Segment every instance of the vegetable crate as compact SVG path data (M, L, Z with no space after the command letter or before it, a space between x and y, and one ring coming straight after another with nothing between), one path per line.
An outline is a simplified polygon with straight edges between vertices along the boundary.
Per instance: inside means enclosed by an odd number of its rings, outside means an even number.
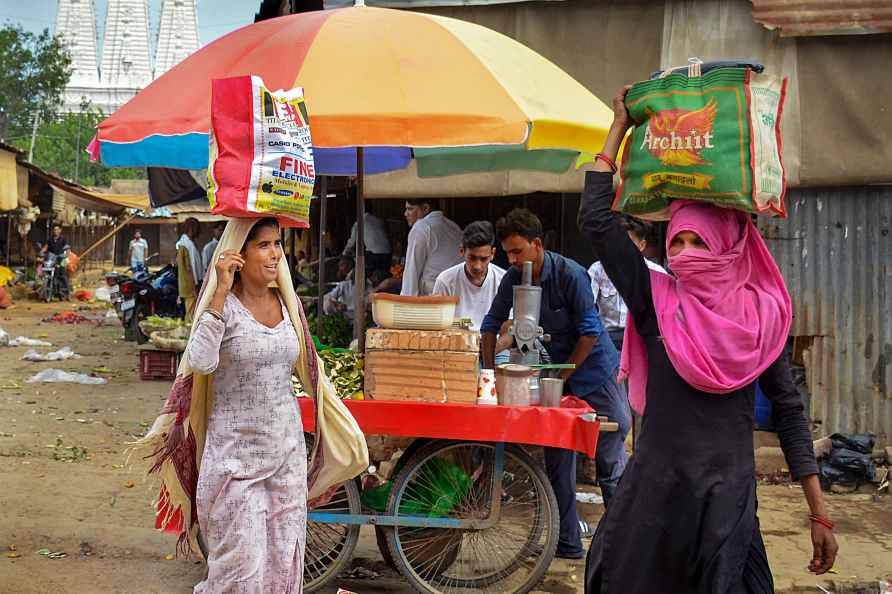
M175 378L180 359L181 353L175 351L150 348L141 348L139 352L139 371L140 379L144 381L158 380L169 381L173 381Z

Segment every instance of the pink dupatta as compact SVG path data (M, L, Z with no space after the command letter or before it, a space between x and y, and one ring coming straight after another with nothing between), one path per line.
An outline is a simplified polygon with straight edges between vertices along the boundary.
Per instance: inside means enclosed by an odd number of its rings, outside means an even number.
M747 214L694 201L674 201L671 206L672 215L667 236L667 252L672 239L681 231L691 231L703 238L708 250L687 249L668 260L675 277L651 270L651 288L658 326L670 361L680 376L695 389L712 394L727 394L750 384L779 357L784 348L792 320L791 300L780 272L764 241ZM620 367L620 379L628 378L630 404L640 415L645 411L648 369L646 346L630 316L626 328Z

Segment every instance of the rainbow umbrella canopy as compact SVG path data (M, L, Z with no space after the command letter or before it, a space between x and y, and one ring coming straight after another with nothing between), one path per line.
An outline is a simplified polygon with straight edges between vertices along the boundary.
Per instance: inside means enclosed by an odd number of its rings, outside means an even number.
M581 154L598 151L612 118L611 110L568 74L529 48L495 31L465 21L415 12L361 6L297 14L248 25L202 48L155 81L99 125L91 152L107 166L137 166L200 169L208 167L211 80L249 74L261 76L269 89L303 87L309 108L317 172L326 175L355 175L357 147L364 147L364 173L371 174L406 169L414 157L419 178L516 169L555 173L566 172Z

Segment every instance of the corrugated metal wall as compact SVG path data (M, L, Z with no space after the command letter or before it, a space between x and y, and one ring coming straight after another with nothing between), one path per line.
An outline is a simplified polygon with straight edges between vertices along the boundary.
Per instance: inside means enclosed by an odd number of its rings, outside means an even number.
M759 224L788 284L795 308L793 336L815 336L812 346L805 353L807 380L812 395L811 416L821 423L821 433L872 431L888 444L892 438L892 258L892 187L846 187L827 189L795 189L787 196L788 220L762 219Z

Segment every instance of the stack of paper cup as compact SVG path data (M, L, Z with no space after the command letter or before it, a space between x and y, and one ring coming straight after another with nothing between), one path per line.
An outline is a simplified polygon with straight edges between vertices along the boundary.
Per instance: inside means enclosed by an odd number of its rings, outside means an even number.
M484 405L498 405L495 376L494 370L490 369L481 369L479 373L478 382L478 393L477 404Z

